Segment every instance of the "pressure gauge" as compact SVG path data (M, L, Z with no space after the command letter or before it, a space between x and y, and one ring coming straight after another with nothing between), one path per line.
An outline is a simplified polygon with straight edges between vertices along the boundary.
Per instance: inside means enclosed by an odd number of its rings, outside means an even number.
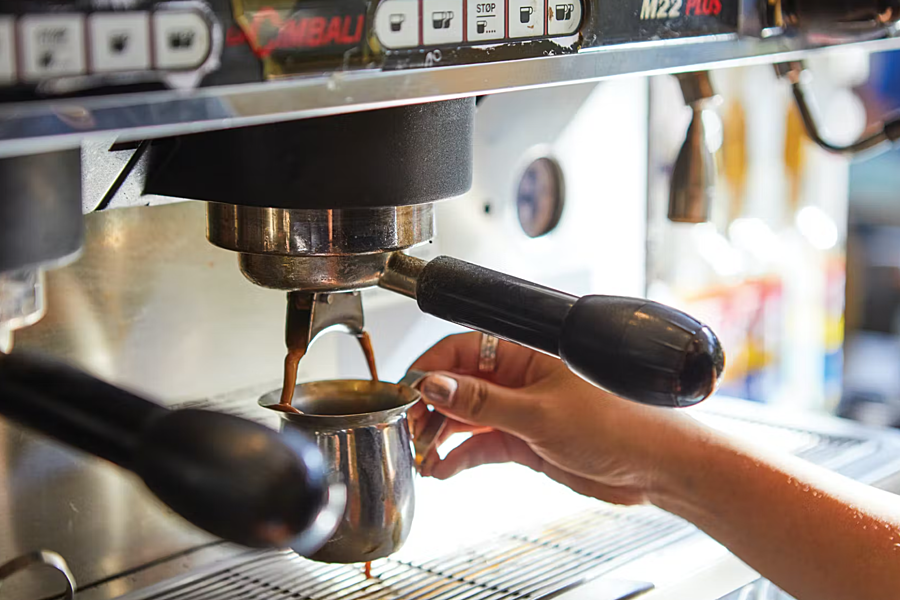
M552 231L558 224L562 215L564 200L564 189L562 172L558 164L550 158L543 157L534 161L525 169L518 186L516 200L518 219L523 231L531 238L540 237Z

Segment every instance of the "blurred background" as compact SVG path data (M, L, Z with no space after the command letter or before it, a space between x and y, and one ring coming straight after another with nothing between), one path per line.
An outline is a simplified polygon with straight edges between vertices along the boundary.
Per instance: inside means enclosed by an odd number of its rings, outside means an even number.
M779 405L792 410L834 413L875 425L900 426L900 157L898 151L851 160L825 152L808 138L790 92L768 65L714 71L711 78L721 100L714 110L704 111L707 142L715 150L720 174L710 223L676 224L666 218L670 172L691 112L666 110L681 97L676 79L664 76L651 80L647 258L648 293L653 298L680 306L708 320L730 351L723 393L752 401ZM900 105L900 54L893 52L871 54L849 51L808 60L814 79L809 83L823 135L834 144L849 144Z

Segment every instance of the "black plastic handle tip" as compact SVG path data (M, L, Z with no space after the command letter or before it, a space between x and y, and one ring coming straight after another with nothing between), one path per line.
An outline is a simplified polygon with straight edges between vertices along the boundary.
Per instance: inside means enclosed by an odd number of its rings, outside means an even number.
M710 328L686 314L658 303L642 299L605 296L586 296L577 301L566 316L560 336L560 356L572 370L587 380L615 394L646 404L670 407L684 407L696 404L710 396L717 388L724 370L725 358L721 344Z

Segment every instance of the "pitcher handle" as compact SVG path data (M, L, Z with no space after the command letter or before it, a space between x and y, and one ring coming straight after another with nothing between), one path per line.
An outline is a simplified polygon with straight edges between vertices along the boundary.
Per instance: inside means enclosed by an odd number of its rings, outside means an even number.
M13 559L0 566L0 582L14 574L36 565L45 565L57 570L63 575L66 581L67 588L63 600L73 600L77 588L75 579L63 557L58 553L47 550L37 550Z

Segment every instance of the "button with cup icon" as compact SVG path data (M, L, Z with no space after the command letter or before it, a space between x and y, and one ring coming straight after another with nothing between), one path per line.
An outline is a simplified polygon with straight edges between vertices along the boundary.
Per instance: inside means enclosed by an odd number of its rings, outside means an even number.
M211 48L211 33L209 24L198 12L175 10L159 10L153 14L153 42L155 64L158 69L189 70L199 68L208 58Z
M377 6L375 18L375 32L381 43L387 48L395 49L416 47L420 45L419 34L419 0L385 0Z
M508 38L526 38L543 36L545 32L544 3L540 0L509 0L508 13L509 33Z
M582 6L580 0L573 0L571 2L556 0L548 0L547 29L547 35L565 35L574 33L577 31L582 19Z
M463 42L463 0L423 0L424 19L423 24L423 44L428 45L436 45L458 43ZM473 21L473 32L475 26Z
M467 40L471 42L497 40L503 39L506 34L505 28L506 0L467 0Z
M97 12L89 16L88 23L90 46L91 71L98 73L147 70L151 68L150 35L150 15L145 12L117 12L109 13Z

